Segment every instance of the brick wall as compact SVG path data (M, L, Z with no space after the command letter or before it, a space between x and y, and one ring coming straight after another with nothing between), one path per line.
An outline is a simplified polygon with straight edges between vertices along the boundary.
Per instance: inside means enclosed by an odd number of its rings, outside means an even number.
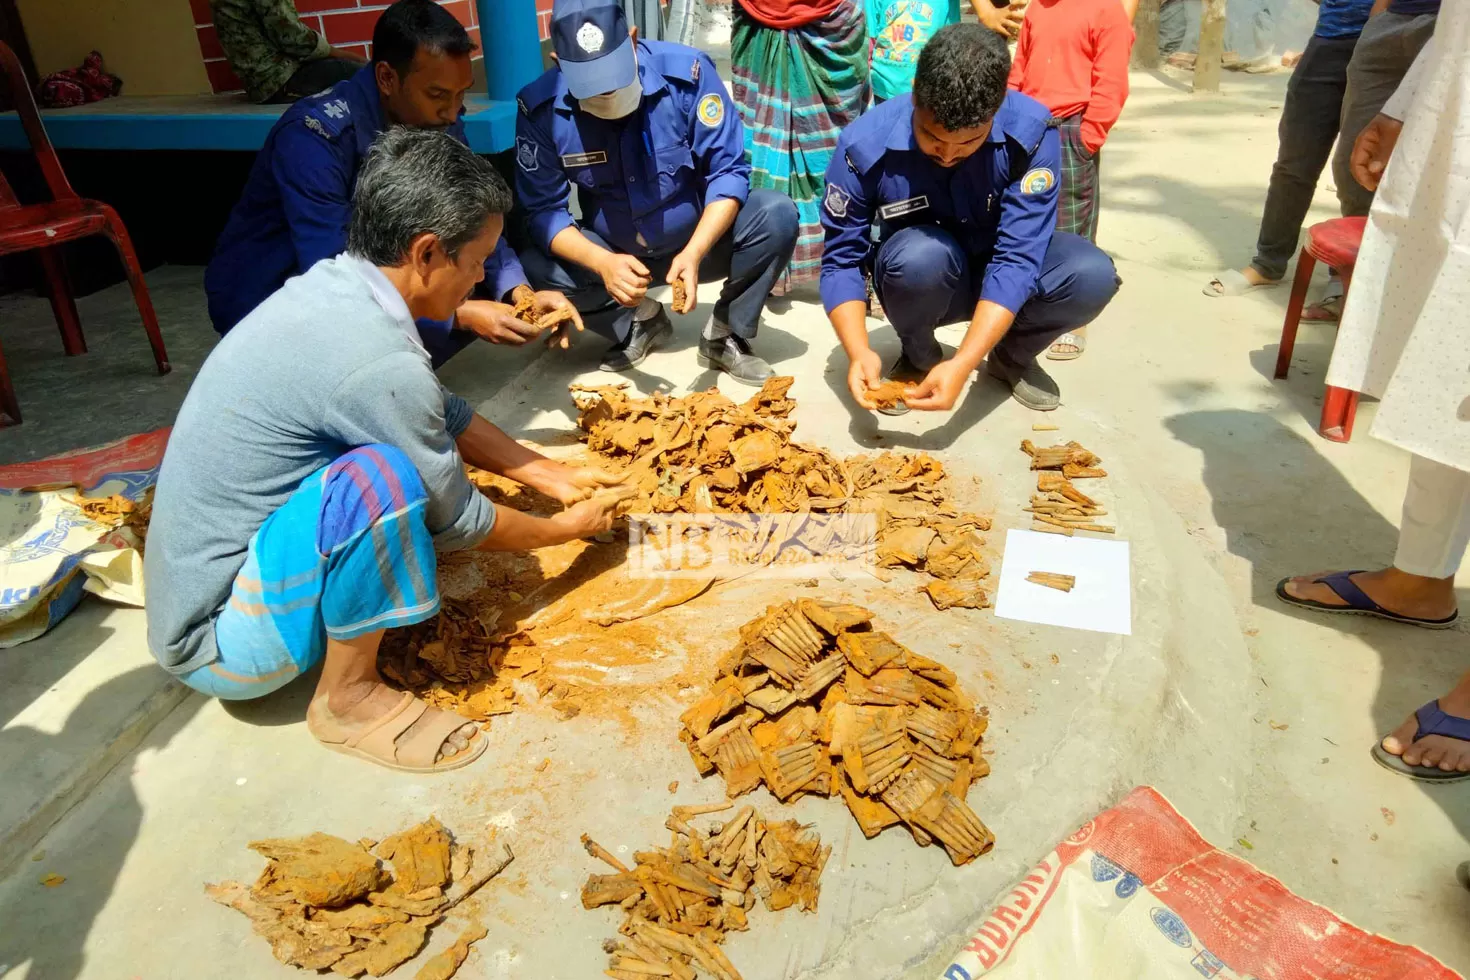
M380 14L389 4L380 0L293 0L304 24L325 36L333 45L368 57L373 29ZM216 35L208 0L190 0L203 59L214 93L241 92L242 86L227 62ZM482 44L474 0L436 0L466 26L472 39L478 45ZM542 32L545 36L551 0L536 0L546 5L546 13L542 18Z

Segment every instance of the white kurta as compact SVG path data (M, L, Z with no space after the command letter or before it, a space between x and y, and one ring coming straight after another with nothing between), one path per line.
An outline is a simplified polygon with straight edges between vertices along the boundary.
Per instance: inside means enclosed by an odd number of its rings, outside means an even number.
M1325 383L1382 398L1370 434L1455 468L1470 471L1470 0L1452 0L1441 7L1434 37L1384 111L1405 124L1374 201Z

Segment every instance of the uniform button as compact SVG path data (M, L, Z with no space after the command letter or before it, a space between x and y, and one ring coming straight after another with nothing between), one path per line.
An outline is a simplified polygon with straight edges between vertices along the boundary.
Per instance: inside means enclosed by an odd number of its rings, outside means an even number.
M632 184L636 183L636 178L630 177L628 180L629 183Z

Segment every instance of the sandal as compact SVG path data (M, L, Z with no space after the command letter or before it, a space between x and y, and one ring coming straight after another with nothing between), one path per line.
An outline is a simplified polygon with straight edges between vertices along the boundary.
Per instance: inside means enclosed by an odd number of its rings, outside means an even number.
M1280 285L1281 280L1271 280L1260 283L1253 283L1238 270L1231 269L1221 273L1209 282L1203 289L1204 294L1215 298L1240 296L1257 290L1270 288Z
M1066 361L1076 359L1086 350L1086 337L1069 332L1055 339L1046 352L1047 359L1058 361ZM1058 350L1065 346L1071 346L1073 350Z
M1443 619L1433 620L1403 615L1389 611L1378 604L1351 581L1350 577L1366 570L1352 570L1333 573L1314 580L1314 584L1325 584L1347 604L1343 606L1329 604L1293 596L1286 591L1286 586L1292 578L1285 578L1278 582L1275 590L1277 597L1285 603L1319 612L1364 615L1431 629L1445 629L1454 626L1458 619L1458 611Z
M1470 742L1470 720L1449 715L1439 708L1437 699L1421 707L1415 712L1419 723L1413 742L1434 735ZM1446 784L1470 779L1470 772L1446 771L1436 766L1410 765L1399 756L1388 752L1379 741L1372 749L1372 756L1381 766L1401 775L1426 783Z
M337 726L317 709L318 700L314 700L308 710L307 729L321 744L332 751L366 760L393 770L412 773L431 773L456 769L474 762L489 747L477 729L465 750L435 761L447 738L470 722L458 715L430 707L405 691L398 704L366 729L339 738L330 730ZM432 709L436 714L400 743L398 739Z
M1331 279L1328 284L1321 298L1303 311L1301 319L1305 322L1336 322L1340 320L1344 299L1344 291L1341 279Z

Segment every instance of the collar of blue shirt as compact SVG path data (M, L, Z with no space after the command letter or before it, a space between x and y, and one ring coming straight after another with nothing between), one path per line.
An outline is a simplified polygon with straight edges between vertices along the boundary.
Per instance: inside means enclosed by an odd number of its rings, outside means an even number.
M898 113L884 145L889 149L918 151L913 131L913 107L911 99L905 96L900 96L904 101L904 108ZM1003 122L1006 106L1004 101L994 118L987 142L998 143L1004 142L1006 135Z

